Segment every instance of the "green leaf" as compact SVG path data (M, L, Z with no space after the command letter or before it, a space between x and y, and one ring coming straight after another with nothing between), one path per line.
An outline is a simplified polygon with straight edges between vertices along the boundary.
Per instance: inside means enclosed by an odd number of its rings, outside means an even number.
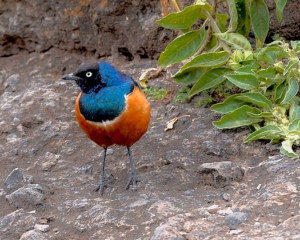
M250 42L242 35L238 33L230 33L226 32L228 33L214 33L215 36L220 39L226 42L231 45L232 45L232 47L236 49L249 50L249 51L253 49L252 48Z
M287 103L294 97L295 97L299 90L299 86L298 82L295 78L291 78L288 82L288 87L285 93L282 101L280 102L283 104Z
M296 158L299 156L293 151L292 147L293 143L294 142L290 140L286 140L282 142L282 145L280 149L280 152L285 155L291 158Z
M276 73L277 73L274 67L273 66L269 66L267 69L263 69L258 71L257 73L260 77L267 78L275 78Z
M179 72L182 72L186 70L187 69L198 67L208 68L209 67L217 67L226 63L229 58L229 54L227 52L223 51L219 52L215 52L207 53L203 53L198 56L194 58L189 62L182 66Z
M200 30L188 32L178 37L171 42L161 54L159 58L158 63L164 68L171 64L180 62L185 59L191 56L192 55L199 49L205 38L206 33L205 28L202 27Z
M287 88L287 86L286 82L282 82L281 84L277 85L275 89L275 93L274 98L276 103L282 102L280 101L282 100Z
M183 84L187 85L193 83L194 83L199 80L200 77L205 73L207 69L205 68L195 68L190 71L189 71L182 73L177 74L177 73L173 76L172 77L175 82L179 84Z
M236 6L236 1L234 0L227 0L229 10L230 20L229 26L228 29L229 32L233 32L237 29L238 23L238 14Z
M297 119L300 119L300 107L297 103L293 102L291 105L289 112L289 121L292 122Z
M290 130L288 131L297 131L295 130L299 131L300 129L300 118L296 118L298 119L293 120L291 124L290 124L288 129Z
M202 7L204 7L201 5L192 5L187 7L183 10L179 12L173 13L168 14L167 16L157 21L158 24L163 27L169 29L178 29L180 30L185 29L189 29L196 21L200 16L200 12Z
M235 85L240 88L246 90L251 90L258 87L259 85L259 83L256 77L252 74L228 74L224 76L227 79Z
M270 109L272 108L272 102L265 97L265 96L258 92L249 92L247 93L243 93L238 96L237 97L238 100L242 100L242 101L251 103L263 108Z
M256 39L256 43L257 47L261 47L265 41L266 38L269 31L269 13L268 8L264 0L254 0L250 1L250 17L254 34Z
M263 61L267 63L271 62L272 63L276 62L274 61L281 58L289 58L289 53L287 52L281 47L277 45L272 45L258 50L257 51L255 54L256 59L259 61Z
M216 86L221 83L225 80L224 76L227 72L232 71L228 68L223 68L225 67L221 68L217 68L211 69L204 73L192 88L189 93L189 96L192 96L202 91Z
M292 69L298 69L299 60L293 60L289 61L289 62L284 69L284 71L283 76L287 75L291 70Z
M258 114L249 113L249 117L250 116L254 118L258 118L269 119L273 119L274 117L272 113L270 112L262 112Z
M236 99L236 97L240 95L241 94L235 94L225 99L222 103L218 103L211 106L211 110L222 114L226 114L231 112L242 106L246 105L248 104L244 102Z
M226 30L227 22L229 18L227 14L224 14L216 13L216 22L221 32L225 32Z
M297 41L291 41L291 45L293 50L296 52L300 51L300 41L299 40Z
M213 125L219 129L224 129L235 128L239 127L246 126L262 121L264 119L258 118L253 118L248 114L250 113L259 114L260 110L259 109L248 106L245 105L237 109L236 110L225 115L218 121L213 121Z
M240 74L252 74L252 75L254 74L252 70L253 68L250 66L243 66L235 70L235 73Z
M287 2L287 0L275 0L276 6L276 13L277 19L280 23L282 21L283 11L285 6Z
M238 25L236 31L244 36L248 36L250 31L250 25L251 25L249 13L246 5L246 1L244 0L238 0L236 1L236 5L238 16Z
M244 143L245 143L256 140L261 139L271 139L278 138L281 131L277 126L273 125L268 125L266 126L261 128L257 130L249 135L244 139Z

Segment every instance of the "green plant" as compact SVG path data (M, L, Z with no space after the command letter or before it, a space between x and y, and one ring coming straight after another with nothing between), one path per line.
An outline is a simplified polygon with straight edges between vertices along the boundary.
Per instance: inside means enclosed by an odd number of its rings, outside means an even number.
M300 41L293 41L289 44L280 39L268 44L264 44L269 28L269 12L264 0L227 0L229 15L218 13L218 2L209 3L205 0L198 0L195 4L187 7L179 12L170 14L158 21L160 25L166 28L179 30L183 33L171 42L159 58L159 63L163 68L175 63L183 62L182 66L172 77L175 82L185 85L194 84L189 93L190 97L206 90L218 88L223 89L224 101L213 105L211 109L223 115L219 121L214 121L213 125L220 129L224 129L250 126L254 131L245 138L244 142L260 139L266 139L272 142L282 142L281 153L291 157L299 157L293 150L293 145L300 146L300 109L299 105L300 99L297 95L299 88L300 71L299 70L300 62L297 55L300 51ZM284 6L288 0L275 0L277 19L281 22ZM255 38L256 48L252 47L247 37L252 27ZM196 23L199 19L203 22L198 30ZM228 95L231 91L234 95Z
M188 93L190 89L188 86L183 86L185 87L180 88L177 93L174 99L173 98L173 102L178 103L185 103L190 101L190 99L188 95Z
M147 88L144 88L143 90L148 97L153 100L161 100L165 98L168 94L168 91L166 89L160 88L156 88L151 87Z

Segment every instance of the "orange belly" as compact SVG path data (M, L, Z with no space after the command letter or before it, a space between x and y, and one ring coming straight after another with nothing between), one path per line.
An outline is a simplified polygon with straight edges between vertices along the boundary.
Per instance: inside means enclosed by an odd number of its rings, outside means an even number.
M115 144L127 146L130 146L140 139L145 132L147 131L150 120L150 107L149 103L144 94L140 91L138 87L135 87L132 93L127 96L126 107L123 111L120 116L115 119L111 121L107 121L103 123L97 123L90 121L86 120L80 111L79 104L79 100L82 93L80 93L76 100L75 109L76 117L80 127L87 135L91 140L95 142L99 145L105 148L111 145Z

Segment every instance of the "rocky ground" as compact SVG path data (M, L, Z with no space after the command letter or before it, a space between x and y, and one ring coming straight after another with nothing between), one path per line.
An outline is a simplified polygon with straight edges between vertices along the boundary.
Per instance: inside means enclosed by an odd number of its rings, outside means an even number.
M242 141L249 130L243 129L227 131L220 131L212 127L211 121L220 117L205 107L197 108L192 104L176 104L172 102L173 93L178 87L171 80L167 72L155 80L151 80L150 85L158 87L167 87L170 91L169 96L162 101L151 101L152 111L151 124L148 131L141 140L132 147L136 168L141 181L138 185L138 191L125 190L129 167L128 157L124 147L113 146L108 150L107 167L112 189L105 189L104 197L99 197L98 193L93 191L99 180L100 164L102 149L87 138L77 125L74 115L74 102L79 90L75 84L60 80L60 76L73 71L81 61L94 61L94 57L74 55L53 48L45 53L24 53L0 59L0 110L0 152L0 240L87 239L149 239L154 240L171 239L175 240L220 239L300 239L300 217L299 192L300 176L299 159L289 159L279 154L278 147L260 141L243 145ZM127 62L121 58L107 59L123 71L137 79L142 71L148 68L157 66L155 61L148 60ZM180 117L171 130L165 131L168 121Z

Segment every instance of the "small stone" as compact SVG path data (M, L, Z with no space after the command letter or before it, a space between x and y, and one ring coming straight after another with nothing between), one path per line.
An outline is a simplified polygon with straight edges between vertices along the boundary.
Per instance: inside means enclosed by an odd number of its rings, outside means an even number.
M31 230L29 231L28 231L23 234L22 235L20 239L21 240L47 240L42 233L36 230Z
M82 199L76 199L73 203L73 207L77 209L87 207L85 206L89 206L89 204L88 199L84 198Z
M16 125L20 124L20 119L18 118L13 118L13 123Z
M225 219L226 223L229 227L232 230L236 230L239 225L247 221L249 216L249 214L241 212L233 212L233 213L226 216Z
M4 197L6 194L7 193L3 190L5 189L0 189L0 197Z
M210 214L214 214L217 213L218 209L219 211L219 206L217 205L213 205L209 207L208 206L207 210Z
M186 190L185 192L184 190L184 195L190 196L194 194L194 190Z
M228 202L230 201L230 194L226 193L223 193L222 196L223 199Z
M55 154L48 152L46 152L44 160L42 164L42 168L44 171L48 171L56 165L58 161L61 157L60 155Z
M232 235L238 235L242 233L244 231L242 230L238 230L240 229L236 230L231 230L230 233Z
M232 209L229 207L227 207L227 208L219 210L218 211L217 213L220 215L225 216L230 214L233 213Z
M110 148L108 149L107 150L106 155L112 155L114 153L114 149Z
M149 203L149 201L144 199L140 199L142 200L138 200L130 204L129 207L132 208L143 206Z
M261 226L262 225L258 222L255 222L254 225L255 228L257 228Z
M233 181L237 181L239 182L243 179L245 170L238 164L234 163L230 161L225 161L221 162L204 163L198 168L198 172L200 175L201 182L205 185L208 185L220 188L224 187L228 185Z
M40 232L45 232L49 231L50 226L49 225L41 224L35 224L34 228L37 230L42 231Z

